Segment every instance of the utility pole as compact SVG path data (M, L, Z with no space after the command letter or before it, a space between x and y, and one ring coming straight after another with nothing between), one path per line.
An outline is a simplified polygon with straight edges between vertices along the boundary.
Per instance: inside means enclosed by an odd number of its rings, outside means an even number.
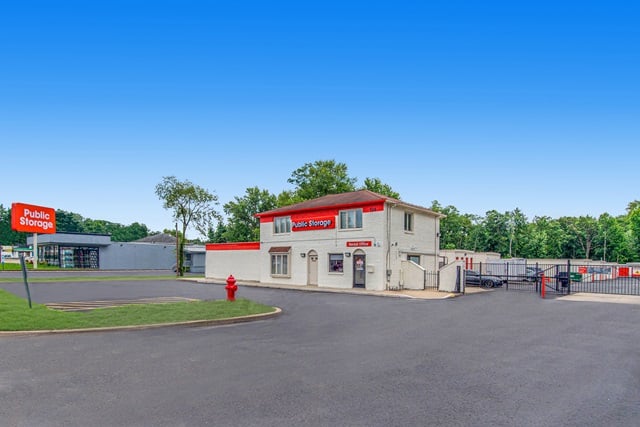
M180 262L179 237L178 232L178 224L176 221L176 234L175 232L176 240L176 273L177 277L180 277L180 271L181 267Z

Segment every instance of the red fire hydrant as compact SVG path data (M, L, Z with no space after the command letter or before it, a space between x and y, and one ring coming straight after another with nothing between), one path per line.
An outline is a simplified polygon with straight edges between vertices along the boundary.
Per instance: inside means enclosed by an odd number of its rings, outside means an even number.
M235 292L237 291L238 287L236 284L236 279L232 276L234 275L230 275L227 279L226 281L227 285L226 284L225 288L227 291L227 301L235 301Z

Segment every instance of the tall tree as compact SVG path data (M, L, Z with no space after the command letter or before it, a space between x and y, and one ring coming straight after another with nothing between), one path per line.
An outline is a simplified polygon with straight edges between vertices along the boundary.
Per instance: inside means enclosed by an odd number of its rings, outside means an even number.
M190 180L180 181L174 176L166 176L155 188L156 195L163 201L163 207L172 211L174 220L182 226L182 235L186 236L187 229L191 226L206 237L208 231L212 226L214 220L219 218L219 214L214 207L218 202L217 196L213 193L201 187L194 184ZM178 246L178 263L177 270L179 275L183 276L184 250L184 239L181 239Z
M573 258L582 258L589 259L591 255L591 251L594 240L598 233L598 224L595 218L588 216L582 216L577 218L573 217L564 217L559 219L563 225L569 238L565 247L569 250L567 256Z
M594 242L592 254L592 259L597 259L613 261L620 261L625 262L628 258L627 243L624 231L621 225L622 221L606 213L598 217L598 232Z
M515 210L507 212L507 224L509 232L509 257L515 257L522 256L523 248L525 246L527 237L527 219L520 209L516 208Z
M632 250L634 254L633 260L635 261L640 258L640 205L630 210L626 218L626 221L628 225L629 241L629 245Z
M363 189L364 189L396 199L400 199L400 194L392 189L388 184L382 183L381 179L377 178L365 178L364 183Z
M226 243L227 241L225 237L226 230L226 226L221 220L217 225L215 229L214 228L210 228L207 235L208 241L212 243Z
M83 224L85 220L82 216L76 213L66 211L58 209L56 211L56 230L60 232L84 232L85 230Z
M442 213L447 216L440 220L440 247L446 249L461 249L474 250L475 247L471 239L473 226L473 217L470 215L461 215L457 208L450 205L443 208L438 201L433 200L430 209L436 212Z
M295 191L296 195L303 200L309 200L327 195L355 191L355 184L358 179L349 177L347 165L343 163L338 163L334 160L319 160L312 163L307 163L293 172L288 182L296 186Z
M483 232L481 238L482 246L482 250L486 251L497 252L505 255L509 255L509 238L510 234L509 227L509 216L506 214L502 214L495 210L492 210L487 212L482 223Z
M228 216L228 220L224 234L226 242L238 242L255 241L259 240L260 234L260 224L259 219L255 217L256 213L263 212L277 208L277 198L266 190L261 190L257 187L247 188L244 197L235 197L235 201L228 202L224 206L224 211Z

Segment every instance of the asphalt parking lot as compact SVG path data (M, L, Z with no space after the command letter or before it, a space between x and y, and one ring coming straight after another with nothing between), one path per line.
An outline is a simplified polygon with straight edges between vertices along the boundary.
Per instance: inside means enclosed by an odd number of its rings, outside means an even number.
M555 299L544 300L527 292L493 291L442 300L423 300L320 293L241 287L237 295L282 308L284 314L272 320L221 327L171 328L136 331L0 338L0 424L16 426L386 426L452 425L463 426L636 426L640 417L640 330L637 326L640 310L638 305ZM150 281L32 283L31 290L35 302L150 297L224 298L224 286L171 280ZM22 283L4 284L0 287L22 295Z

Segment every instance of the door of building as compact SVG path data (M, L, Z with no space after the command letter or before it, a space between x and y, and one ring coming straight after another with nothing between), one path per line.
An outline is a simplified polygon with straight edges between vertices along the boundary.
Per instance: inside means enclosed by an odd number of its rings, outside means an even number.
M356 288L366 288L366 257L364 253L354 253L353 258L353 268L354 272L353 287Z
M318 286L318 256L316 252L312 250L308 254L308 277L307 284L310 286Z

